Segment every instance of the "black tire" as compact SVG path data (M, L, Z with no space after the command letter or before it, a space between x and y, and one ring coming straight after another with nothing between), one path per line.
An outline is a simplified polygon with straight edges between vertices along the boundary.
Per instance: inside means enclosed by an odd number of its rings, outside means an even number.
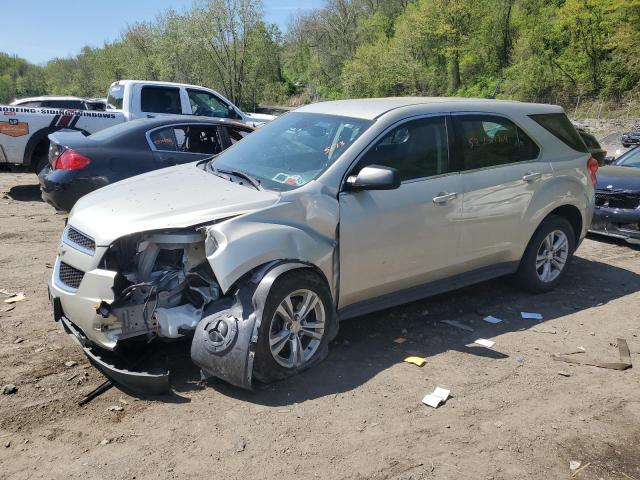
M39 156L34 156L32 160L33 169L35 174L39 175L42 170L48 165L48 156L46 155L41 155Z
M516 278L520 286L524 289L532 293L543 293L554 289L562 280L568 269L575 250L576 238L573 228L570 222L563 217L553 215L546 218L537 229L530 241L521 260L519 268L516 274ZM558 276L554 279L546 282L541 280L536 269L536 261L538 252L545 238L555 231L560 231L564 233L568 242L568 255L565 263Z
M305 268L285 273L276 279L268 294L258 334L253 370L254 377L264 383L268 383L284 379L299 373L322 361L328 355L328 344L332 337L332 333L335 329L336 316L330 292L326 283L319 275L309 268ZM270 332L273 318L280 303L290 294L301 289L309 290L317 295L322 303L325 314L325 323L323 335L317 348L311 357L300 366L288 368L284 367L274 360L269 343Z

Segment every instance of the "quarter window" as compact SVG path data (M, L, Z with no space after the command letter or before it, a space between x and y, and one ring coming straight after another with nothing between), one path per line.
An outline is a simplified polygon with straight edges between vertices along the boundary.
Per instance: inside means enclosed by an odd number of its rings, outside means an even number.
M141 92L141 110L144 112L170 114L182 114L179 88L173 88L149 86L143 86Z
M446 125L444 117L428 118L411 121L397 127L387 134L373 147L364 156L359 163L358 171L365 166L374 165L388 166L397 169L402 181L433 176L447 172L448 144Z
M460 153L460 170L470 170L513 163L537 159L539 153L539 147L519 127L509 120L499 116L479 115L466 115L460 116L454 115L453 120L456 136L456 144Z
M190 125L186 126L173 126L160 129L155 131L150 134L150 138L154 149L160 151L174 151L201 154L216 154L221 152L222 148L217 127L213 126L199 125Z

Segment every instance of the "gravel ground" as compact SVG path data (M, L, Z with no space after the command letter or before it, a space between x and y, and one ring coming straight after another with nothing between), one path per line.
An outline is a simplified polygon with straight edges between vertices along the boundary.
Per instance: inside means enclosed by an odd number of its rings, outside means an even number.
M170 348L174 393L158 398L134 398L114 388L82 408L76 402L104 380L53 320L45 288L65 218L40 201L34 174L0 172L0 288L27 295L11 312L0 301L0 385L15 384L17 392L0 396L0 479L61 478L205 478L492 479L571 478L570 460L585 466L573 479L640 479L640 249L597 238L585 240L562 287L551 293L535 296L521 293L504 280L489 282L413 304L344 322L325 362L295 378L245 393L219 382L200 384L197 370L189 362L185 343ZM586 353L577 356L602 361L618 361L616 338L626 338L635 367L623 372L553 361L549 354L584 347ZM420 403L421 398L438 386L450 388L452 397L436 410ZM401 361L410 352L427 357L422 368ZM445 319L467 323L475 332L462 331L438 322ZM521 310L543 313L543 322L519 319ZM471 345L478 337L495 340L493 350ZM505 320L493 326L480 320L488 313ZM400 336L407 339L402 345L392 341Z

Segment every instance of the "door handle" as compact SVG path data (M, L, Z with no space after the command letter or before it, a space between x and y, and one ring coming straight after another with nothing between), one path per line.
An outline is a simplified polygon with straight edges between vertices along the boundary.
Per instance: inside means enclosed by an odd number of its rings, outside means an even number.
M456 198L458 194L456 193L440 192L437 196L433 198L433 200L434 204L439 205L443 205L447 203L447 202Z
M533 182L539 180L542 176L542 174L538 172L527 172L521 179L528 183Z

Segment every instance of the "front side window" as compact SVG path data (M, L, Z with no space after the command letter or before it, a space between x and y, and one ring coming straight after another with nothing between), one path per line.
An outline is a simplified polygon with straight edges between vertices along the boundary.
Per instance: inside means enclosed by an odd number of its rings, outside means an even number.
M357 171L352 173L356 174L363 167L371 165L378 165L392 167L398 170L400 177L402 181L439 175L446 172L448 160L448 144L446 124L443 117L414 120L403 124L390 131L365 154L358 164Z
M153 131L149 136L154 149L158 151L174 151L199 154L216 154L222 152L222 147L218 133L217 127L204 125L183 125L179 126L171 126Z
M217 117L220 118L231 118L236 119L238 116L231 106L230 106L214 95L208 92L200 90L187 89L190 104L193 115Z
M292 112L284 115L260 128L226 150L209 164L209 168L228 171L235 170L241 171L257 179L264 188L282 191L295 189L317 178L333 164L373 122L369 120L316 113Z
M453 120L455 131L455 141L459 154L460 170L471 170L525 161L535 160L539 154L539 147L519 127L509 120L503 117L488 115L454 115Z
M167 114L182 114L179 88L174 88L150 86L143 86L141 93L141 111L145 112Z

